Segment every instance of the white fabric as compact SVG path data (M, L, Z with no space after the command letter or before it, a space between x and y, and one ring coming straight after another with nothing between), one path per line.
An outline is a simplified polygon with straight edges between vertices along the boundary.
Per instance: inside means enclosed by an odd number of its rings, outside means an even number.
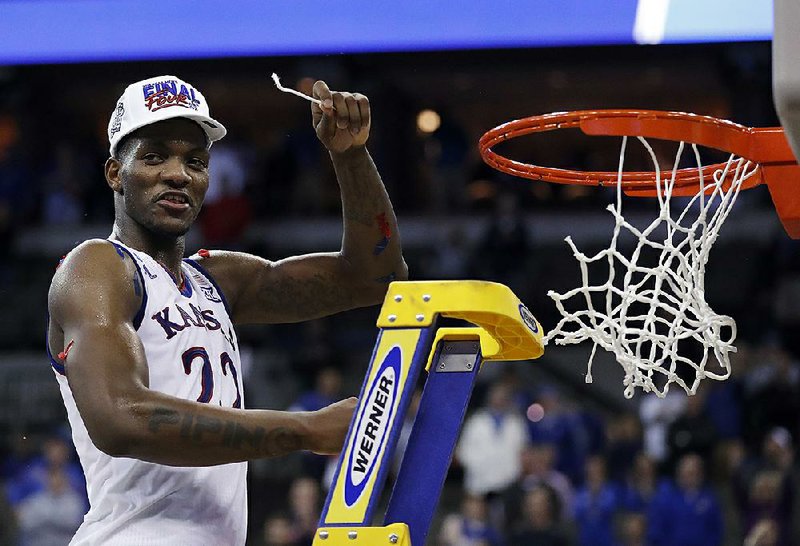
M86 477L90 508L71 544L75 546L103 545L172 546L205 544L241 546L245 544L247 519L246 478L247 462L207 467L170 467L129 458L113 458L98 450L92 442L79 413L65 376L56 373L72 430L73 439ZM135 258L145 286L146 306L138 331L147 357L150 389L184 399L197 400L202 388L202 357L193 358L186 373L182 355L190 348L204 348L209 356L213 380L210 404L232 407L242 389L238 347L231 322L223 302L224 298L209 279L185 261L182 268L187 290L182 294L164 267L147 255L132 249L127 249ZM227 354L236 372L236 383L230 363L222 370L221 356ZM169 318L166 329L155 319L156 315Z
M458 444L456 454L464 469L464 485L468 494L480 494L501 491L511 485L521 475L521 454L528 441L528 435L525 423L521 416L511 413L504 414L500 427L487 409L480 409L467 419Z

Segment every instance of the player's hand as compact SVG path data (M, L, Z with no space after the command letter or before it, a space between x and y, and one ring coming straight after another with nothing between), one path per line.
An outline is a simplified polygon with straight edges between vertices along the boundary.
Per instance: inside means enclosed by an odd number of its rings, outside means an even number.
M338 454L341 450L354 412L358 402L358 398L350 397L311 413L310 450L317 454L326 455Z
M352 148L363 147L368 139L370 128L370 107L368 98L360 93L337 92L331 91L324 81L317 81L313 87L313 96L321 101L322 106L312 103L312 121L318 137L323 144L330 152L337 153L344 152Z

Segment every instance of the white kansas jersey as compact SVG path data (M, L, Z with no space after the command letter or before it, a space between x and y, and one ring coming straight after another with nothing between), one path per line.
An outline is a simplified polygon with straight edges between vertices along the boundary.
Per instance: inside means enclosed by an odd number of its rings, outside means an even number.
M51 358L70 421L73 438L86 477L90 509L71 543L76 546L93 545L121 546L192 545L239 546L245 544L247 515L246 482L247 462L207 467L171 467L128 458L109 457L92 443L77 408L61 364ZM149 255L112 241L120 256L135 262L143 284L143 302L133 322L145 349L148 366L150 389L180 398L227 407L243 408L239 350L224 296L210 276L193 260L184 260L182 267L184 282L180 288L169 272Z

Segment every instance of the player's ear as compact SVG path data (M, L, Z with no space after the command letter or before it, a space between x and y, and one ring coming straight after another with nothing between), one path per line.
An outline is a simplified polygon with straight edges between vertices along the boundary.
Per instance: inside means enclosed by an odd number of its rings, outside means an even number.
M122 182L120 177L121 163L117 158L109 157L105 164L105 176L108 186L116 193L123 194Z

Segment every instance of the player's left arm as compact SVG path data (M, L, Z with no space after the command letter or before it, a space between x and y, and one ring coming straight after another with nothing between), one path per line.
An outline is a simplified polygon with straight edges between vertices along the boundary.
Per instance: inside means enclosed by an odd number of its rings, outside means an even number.
M397 223L391 202L375 165L366 147L371 124L371 113L368 98L358 93L331 92L323 81L317 81L314 87L314 95L322 105L312 104L312 120L319 139L328 150L337 176L342 200L344 232L340 252L304 255L273 262L243 253L215 251L204 257L195 257L215 278L225 292L235 323L267 323L303 321L358 307L376 304L382 300L390 281L407 279L408 271L403 259Z

